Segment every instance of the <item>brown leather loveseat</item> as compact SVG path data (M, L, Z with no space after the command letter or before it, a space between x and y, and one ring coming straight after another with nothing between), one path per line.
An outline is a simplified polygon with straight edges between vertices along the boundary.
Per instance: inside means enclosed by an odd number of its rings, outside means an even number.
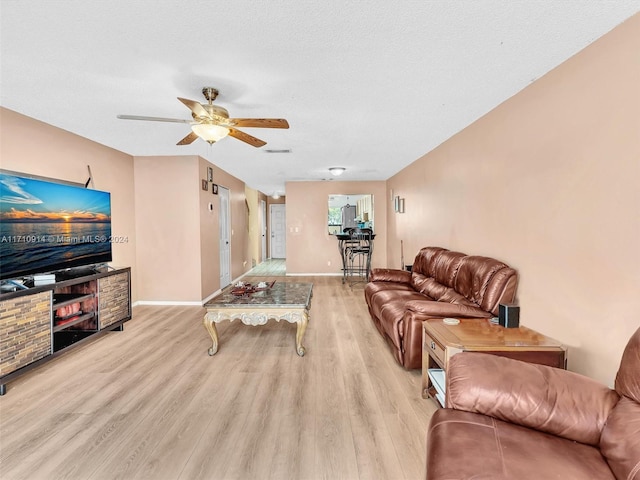
M424 247L416 256L411 271L378 268L371 271L364 293L371 317L375 325L391 346L396 360L407 369L422 368L422 321L428 318L489 318L498 315L499 304L514 302L517 283L517 272L496 259L479 256L470 256L438 247Z
M435 412L430 422L427 438L427 480L493 479L640 480L640 328L631 338L623 354L613 390L593 380L573 372L482 353L462 352L451 357L446 380L446 408Z

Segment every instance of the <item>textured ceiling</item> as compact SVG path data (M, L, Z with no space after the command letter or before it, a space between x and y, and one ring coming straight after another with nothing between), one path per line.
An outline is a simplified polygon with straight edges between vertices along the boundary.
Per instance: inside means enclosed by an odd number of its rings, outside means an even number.
M389 1L281 0L268 1L166 0L145 1L29 0L2 0L0 11L0 101L3 106L132 155L200 155L264 193L284 192L285 181L329 179L328 166L343 166L348 169L340 180L384 180L432 149L640 10L640 1L566 0ZM269 143L259 150L230 137L211 146L199 140L189 146L174 145L190 131L187 124L119 120L116 115L125 114L190 119L190 111L175 98L180 96L204 102L202 86L215 86L221 91L216 103L228 109L232 117L286 117L290 130L243 129ZM291 149L291 153L266 153L266 149Z

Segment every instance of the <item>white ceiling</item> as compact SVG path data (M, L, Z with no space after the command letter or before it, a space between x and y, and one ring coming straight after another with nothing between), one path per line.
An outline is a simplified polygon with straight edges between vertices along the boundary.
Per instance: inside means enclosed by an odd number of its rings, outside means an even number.
M428 0L313 1L309 0L237 1L201 0L108 0L2 0L0 11L0 101L3 106L132 155L200 155L264 193L284 192L285 181L327 179L331 165L348 168L341 180L385 180L432 149L640 10L640 0L478 0L474 1ZM221 91L216 103L228 109L232 117L286 117L292 127L288 130L247 128L243 131L269 142L260 150L230 137L211 146L200 140L188 146L174 145L190 131L187 124L119 120L116 115L125 114L190 119L190 111L175 98L179 96L203 102L202 86L215 86ZM266 149L291 149L291 153L265 153Z

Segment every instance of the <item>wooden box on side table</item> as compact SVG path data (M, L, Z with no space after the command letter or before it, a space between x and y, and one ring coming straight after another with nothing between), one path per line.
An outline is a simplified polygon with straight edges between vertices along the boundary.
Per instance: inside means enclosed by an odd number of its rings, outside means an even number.
M492 323L487 319L459 319L460 323L456 325L447 324L441 319L430 319L423 322L422 379L422 398L432 397L439 405L444 406L445 391L444 384L449 359L458 352L471 351L493 354L533 363L566 369L566 349L561 343L524 326L516 328L506 328Z

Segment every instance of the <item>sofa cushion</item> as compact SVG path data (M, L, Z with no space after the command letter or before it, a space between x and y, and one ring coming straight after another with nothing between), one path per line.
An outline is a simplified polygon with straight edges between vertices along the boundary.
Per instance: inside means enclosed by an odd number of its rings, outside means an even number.
M370 299L370 311L374 315L381 321L379 322L385 333L396 347L400 349L402 345L402 322L406 307L406 303L413 300L430 300L429 298L411 289L412 290L382 290L375 293Z
M406 311L405 316L413 321L421 322L429 318L444 318L448 317L465 318L489 318L490 314L477 307L440 301L418 300L411 300L406 303L405 307ZM408 314L412 314L410 318Z
M618 479L633 480L640 480L640 404L629 398L623 396L610 414L603 430L600 442L600 450Z
M413 289L423 294L425 290L425 283L433 279L423 274L416 272L412 271L410 284Z
M433 414L428 431L427 442L427 480L476 479L516 479L520 480L535 479L585 479L616 480L597 448L498 420L488 416L467 412L448 409L439 409Z
M640 403L640 375L637 373L640 372L640 329L638 329L631 337L626 346L622 357L620 367L617 373L615 381L615 389L620 395L628 397L636 402Z
M376 268L370 271L370 275L368 279L369 282L389 282L409 284L411 280L411 273L405 270L401 270L381 268Z
M434 279L418 273L412 273L411 285L415 290L428 296L436 300L440 298L448 288L438 282Z
M441 284L434 279L418 273L412 273L411 286L417 291L426 295L435 301L461 305L477 308L479 306L450 287Z
M409 283L387 282L368 282L365 286L365 298L370 305L370 299L377 293L381 291L415 291Z
M599 445L602 432L607 418L619 399L617 393L596 381L573 372L542 365L533 364L484 353L463 352L450 357L446 380L446 401L447 407L479 413L534 429L595 446Z
M419 251L414 260L412 267L412 271L420 274L428 276L428 270L429 266L435 257L439 255L442 251L447 251L447 249L440 247L424 247Z
M447 288L438 299L438 301L443 302L471 307L474 308L478 308L478 305L465 297L452 288Z
M508 267L503 263L491 258L479 256L465 256L461 261L457 273L454 286L455 290L473 302L477 305L483 305L483 302L487 288L496 273Z
M480 306L485 310L491 312L496 316L499 314L499 304L504 303L508 304L514 302L515 298L517 283L517 274L514 269L507 267L497 271L493 275L486 288Z
M453 287L457 272L461 262L465 255L465 254L459 252L443 251L434 256L428 266L428 269L426 275L435 279L439 283L447 287Z

